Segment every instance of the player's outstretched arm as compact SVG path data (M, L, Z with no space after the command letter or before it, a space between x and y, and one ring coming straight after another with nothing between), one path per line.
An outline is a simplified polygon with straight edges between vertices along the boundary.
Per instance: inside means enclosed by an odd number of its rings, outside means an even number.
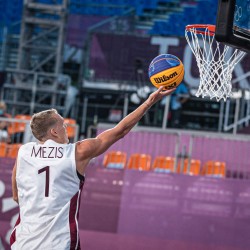
M147 100L131 113L121 120L114 128L106 130L99 135L95 138L91 139L87 139L77 143L76 146L76 156L77 168L80 173L83 174L86 166L91 159L103 153L113 144L117 141L125 136L137 123L143 116L150 107L160 100L165 96L170 95L175 89L164 91L162 86L150 95Z

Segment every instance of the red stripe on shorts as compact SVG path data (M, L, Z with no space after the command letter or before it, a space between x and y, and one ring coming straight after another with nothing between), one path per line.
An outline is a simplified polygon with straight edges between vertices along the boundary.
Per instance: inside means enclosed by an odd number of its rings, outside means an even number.
M20 223L21 219L20 221L20 213L19 215L14 228L11 234L10 239L10 244L11 246L14 242L15 244L16 238L16 228Z
M80 250L80 241L78 231L78 226L77 224L79 216L80 200L81 196L81 192L83 184L80 184L80 187L78 192L71 198L70 205L69 217L70 235L71 241L70 250L76 250L74 249Z

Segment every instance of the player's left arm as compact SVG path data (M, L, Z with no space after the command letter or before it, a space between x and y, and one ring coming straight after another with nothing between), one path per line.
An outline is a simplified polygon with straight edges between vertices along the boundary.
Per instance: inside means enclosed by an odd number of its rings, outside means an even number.
M17 165L15 161L15 164L13 168L12 175L12 190L13 200L17 202L18 204L18 193L16 181L16 169Z
M150 95L147 100L131 113L121 120L114 128L107 130L103 132L95 138L89 139L84 140L76 144L76 155L77 169L79 173L83 174L86 166L91 159L98 156L103 153L112 145L117 141L125 136L137 123L143 116L150 107L165 96L170 95L175 89L164 91L162 87Z

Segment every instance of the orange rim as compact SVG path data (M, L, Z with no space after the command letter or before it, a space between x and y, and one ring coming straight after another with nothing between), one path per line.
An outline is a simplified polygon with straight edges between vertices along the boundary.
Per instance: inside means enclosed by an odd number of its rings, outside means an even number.
M216 27L215 25L203 24L194 24L190 25L187 25L186 28L187 31L192 32L198 34L203 34L211 36L214 36Z

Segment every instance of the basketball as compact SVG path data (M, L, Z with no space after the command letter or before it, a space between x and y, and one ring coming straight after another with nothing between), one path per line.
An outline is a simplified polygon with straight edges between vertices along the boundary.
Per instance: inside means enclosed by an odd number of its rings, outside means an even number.
M169 54L161 54L153 59L150 64L148 72L151 83L157 88L164 86L164 89L167 90L177 87L182 81L184 76L184 67L182 61L177 57L173 55Z

